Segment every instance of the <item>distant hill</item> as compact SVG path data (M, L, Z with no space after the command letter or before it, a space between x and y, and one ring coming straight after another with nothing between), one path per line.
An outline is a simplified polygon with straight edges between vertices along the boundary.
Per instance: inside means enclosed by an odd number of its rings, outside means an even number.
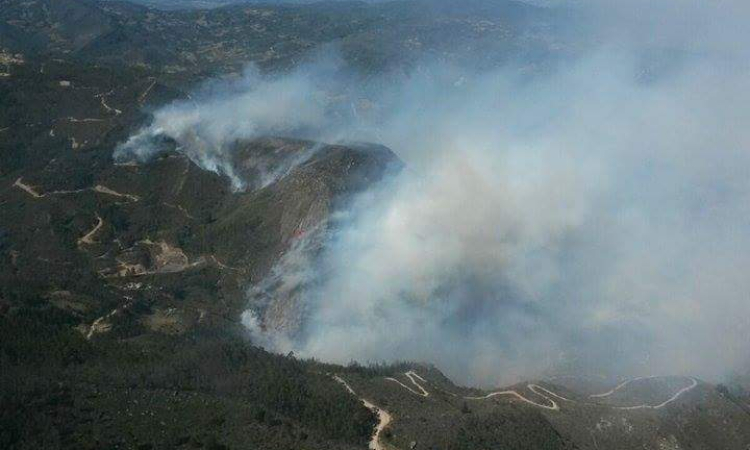
M240 4L288 5L318 3L324 1L330 2L343 1L355 1L353 0L131 0L135 3L142 4L152 8L168 10L191 9L210 9L229 5ZM388 0L358 0L359 2L370 3L374 3ZM112 1L122 1L120 0L98 0L103 2Z
M377 71L412 63L426 57L490 66L514 59L540 61L544 55L564 52L567 47L549 31L554 12L512 1L484 2L475 0L458 5L450 2L425 0L406 0L374 4L359 2L329 2L304 5L235 4L206 10L163 11L125 2L101 2L93 0L2 0L0 10L0 48L28 57L59 57L112 66L128 65L161 72L184 80L234 72L251 62L267 70L283 70L299 63L312 51L326 44L336 44L352 66L366 72Z

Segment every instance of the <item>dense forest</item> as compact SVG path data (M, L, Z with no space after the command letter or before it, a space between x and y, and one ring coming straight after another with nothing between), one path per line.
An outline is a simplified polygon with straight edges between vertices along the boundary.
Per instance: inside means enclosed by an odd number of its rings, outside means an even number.
M141 339L92 343L72 327L71 319L60 311L29 300L23 305L4 309L0 322L0 402L3 406L0 421L0 447L6 448L173 448L186 445L217 449L232 448L254 442L254 448L290 448L302 445L308 448L363 448L368 441L375 423L373 414L314 364L296 360L290 356L271 355L250 345L245 339L223 331L203 331L177 338L156 335Z

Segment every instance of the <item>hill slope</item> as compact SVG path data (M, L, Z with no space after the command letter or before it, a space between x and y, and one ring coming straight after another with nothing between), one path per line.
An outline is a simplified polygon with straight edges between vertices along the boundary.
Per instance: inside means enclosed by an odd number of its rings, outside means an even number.
M750 419L746 380L728 388L684 377L627 380L553 377L486 392L457 386L431 366L407 364L342 367L267 353L254 345L239 321L250 297L260 303L260 326L296 330L304 319L304 307L294 293L270 285L249 293L262 279L274 284L273 269L301 245L314 257L337 224L333 214L360 192L402 166L392 151L378 145L328 144L276 136L234 142L231 163L249 189L236 192L226 177L201 168L167 139L161 153L146 163L113 159L114 148L150 119L150 111L173 100L189 98L185 91L209 75L236 71L249 61L269 70L284 70L330 42L340 47L347 63L365 72L405 68L424 57L491 66L516 56L530 63L569 51L547 27L550 12L517 3L400 1L377 5L352 3L299 6L238 5L204 11L158 11L127 3L80 0L0 0L0 368L0 448L163 448L350 449L372 447L392 449L746 449L750 443Z

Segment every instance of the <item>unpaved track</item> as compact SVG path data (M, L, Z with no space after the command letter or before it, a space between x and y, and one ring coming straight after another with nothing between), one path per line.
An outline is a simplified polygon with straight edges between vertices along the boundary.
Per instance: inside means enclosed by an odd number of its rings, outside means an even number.
M120 193L102 185L97 185L91 188L78 189L74 190L60 190L43 193L38 192L35 188L23 182L23 178L19 177L14 183L13 186L18 188L35 198L42 198L60 195L66 195L82 193L90 190L102 194L125 198L133 202L137 202L141 199L136 195Z
M423 397L427 397L430 395L428 391L414 379L416 378L426 383L426 380L413 371L409 371L404 374L419 391L414 390L397 379L390 377L385 378L390 381L394 382L398 384L413 394L418 395Z
M215 255L212 254L208 257L221 269L228 270L238 272L244 272L244 269L235 267L229 266L221 262Z
M129 303L117 308L116 308L109 313L96 319L90 326L88 331L86 334L86 339L89 340L95 335L104 333L110 331L112 328L112 324L107 321L116 315L121 313L129 308L132 305Z
M647 405L629 406L625 407L621 406L615 406L614 409L625 410L630 410L651 409L656 410L661 409L672 403L680 398L684 394L694 389L698 385L698 381L694 378L690 378L690 384L676 392L674 395L667 400L659 404L655 405Z
M560 395L538 384L527 384L528 390L545 399L548 404L540 403L530 399L515 390L505 390L492 392L482 396L464 396L464 400L484 400L501 396L510 396L536 407L552 411L560 411L559 401L574 403L578 402ZM691 381L689 385L679 390L672 396L664 402L654 405L619 406L596 403L586 403L590 405L600 406L620 410L634 410L651 409L656 410L661 409L676 401L684 394L691 391L699 384L695 378L687 378ZM395 382L413 394L426 398L430 395L423 385L416 381L415 378L426 384L426 380L413 371L404 373L419 391L415 390L396 379L388 377L387 380ZM659 378L655 376L635 378L622 383L606 393L591 395L590 398L601 398L609 396L633 382L646 379Z
M24 191L30 195L35 198L43 198L51 196L60 195L64 195L77 194L83 192L89 189L63 190L52 191L44 193L40 193L33 187L24 183L21 176L15 181L14 186Z
M69 118L64 119L72 123L86 123L101 122L105 122L106 120L107 119L95 118L86 118L80 119L72 117L67 117Z
M513 396L526 403L542 408L550 410L559 410L559 406L549 395L568 401L569 400L556 394L538 385L533 384L529 384L528 389L547 400L549 404L543 404L535 402L525 397L515 390L508 390L492 392L484 396L472 397L462 397L467 400L485 400L494 397L508 395ZM396 383L413 394L423 397L429 397L430 393L426 390L424 386L417 381L418 380L426 384L426 380L414 371L410 371L403 374L411 381L417 390L411 388L397 379L390 377L385 378L388 380Z
M141 200L138 196L130 194L126 194L120 193L102 185L97 185L92 188L93 191L104 194L114 196L125 198L134 202Z
M549 404L539 403L528 398L515 390L507 390L492 392L482 396L466 396L462 399L479 401L501 396L511 396L532 406L551 411L560 411L560 406L555 399L566 402L578 403L537 384L528 384L527 388L535 394L545 399ZM360 399L366 407L376 413L379 418L379 422L369 444L369 450L388 450L380 441L380 437L384 429L392 422L393 418L388 412L378 407L366 399L359 397L347 382L339 376L332 376L335 380L343 385L349 393ZM682 388L666 401L655 405L618 406L590 403L585 404L611 408L624 411L649 409L654 410L661 409L676 401L684 394L692 390L699 384L695 378L689 378L691 384ZM420 383L429 384L426 380L414 371L403 373L417 389L415 390L395 378L387 377L386 379L396 383L408 391L421 397L429 397L431 393ZM601 398L606 397L636 381L658 377L652 376L632 379L624 382L607 392L590 396L594 398Z
M621 383L609 391L599 394L590 395L590 398L603 398L607 397L611 395L632 383L642 380L656 378L655 376L650 376L648 377L639 377L631 379Z
M191 220L195 220L195 217L190 214L189 213L185 208L179 205L165 202L163 202L164 205L170 208L175 209L179 211L187 218Z
M467 400L483 400L498 396L503 396L507 395L512 396L524 402L533 406L548 410L557 411L560 409L558 403L554 401L551 397L552 396L565 400L568 400L538 385L532 384L527 385L528 389L548 401L549 404L538 403L525 397L515 390L508 390L492 392L484 396L474 397L463 397Z
M156 82L155 78L150 85L148 87L139 97L139 104L143 105L148 95L156 83Z
M100 98L100 102L102 106L106 111L110 113L114 113L115 115L119 115L123 112L122 111L116 108L110 106L106 103L105 98L113 93L113 90L107 93L103 94L99 94L94 97L96 97Z
M363 398L359 397L356 393L345 380L338 376L334 376L333 378L344 386L350 394L360 399L366 407L377 414L379 418L379 422L369 444L369 449L374 450L387 450L385 446L380 441L380 437L383 431L392 421L392 416L386 411Z
M105 321L118 313L118 309L114 309L113 311L105 315L100 317L93 322L89 328L89 330L86 335L86 339L89 340L96 334L99 334L107 331L112 328L108 323L107 325Z
M35 198L41 198L45 195L40 194L32 187L23 183L22 178L23 177L19 177L15 182L13 186L17 187L24 191L30 195Z
M100 230L104 223L103 219L97 214L96 216L98 221L97 225L90 231L85 235L78 240L78 245L87 244L92 244L97 243L93 240L93 236Z

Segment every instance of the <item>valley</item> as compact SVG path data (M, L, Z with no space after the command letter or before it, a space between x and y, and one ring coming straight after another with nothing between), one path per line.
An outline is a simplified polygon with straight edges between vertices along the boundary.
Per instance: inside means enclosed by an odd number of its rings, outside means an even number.
M571 273L551 266L548 249L563 252L585 240L573 231L587 221L575 214L597 207L557 195L608 175L600 160L549 158L552 164L538 165L549 153L519 157L518 135L542 148L577 148L575 140L527 138L538 130L563 129L557 121L546 128L533 113L489 121L483 111L507 100L481 88L491 73L505 75L523 104L529 94L545 120L557 110L562 83L534 84L595 45L583 39L584 14L521 2L473 0L460 4L439 0L310 3L194 2L190 4L83 0L0 0L0 433L0 449L123 449L386 450L572 449L583 450L746 450L750 444L750 383L741 371L719 381L681 370L692 350L674 355L676 371L648 371L662 361L617 366L601 375L562 351L513 371L508 378L494 377L497 367L509 368L539 341L574 347L602 330L620 337L605 319L649 306L615 299L611 309L566 301L578 294L563 281L598 274L609 254L585 261ZM701 199L690 202L689 184L666 181L655 184L684 200L697 229L720 209L705 209L744 186L738 182L700 191ZM509 131L507 166L480 157L480 164L461 164L485 150L465 143L492 135L482 127ZM630 196L613 182L617 201L633 207L620 215L594 218L596 237L606 241L611 223L630 225L643 190ZM442 368L430 361L412 361L414 343L436 354L467 355L473 366ZM653 182L652 169L685 167L649 157L634 184ZM601 278L605 298L638 277ZM388 90L415 73L429 81L413 90ZM692 305L658 310L678 322L699 308ZM630 248L618 248L619 270L650 271L627 259ZM481 388L462 386L475 372L498 382ZM396 136L435 153L390 148ZM317 68L327 90L294 71ZM467 147L431 173L446 154L441 145ZM694 175L702 180L716 166L733 165L713 160ZM596 117L615 117L603 100L594 106ZM269 125L240 117L247 112L270 115ZM619 347L603 351L609 359L621 358L631 341ZM661 85L641 74L636 77L650 94ZM477 96L481 114L455 99ZM656 298L660 284L648 278L642 290ZM586 117L589 106L576 104L568 118ZM449 119L433 123L443 100L444 95ZM661 297L691 298L689 287ZM352 130L383 139L360 142ZM558 339L568 325L578 333L568 340ZM584 169L557 174L573 160ZM341 281L338 271L366 268ZM350 257L350 248L382 259ZM376 348L349 361L350 350ZM689 233L673 241L706 242ZM394 208L379 209L382 199L396 199ZM587 73L583 63L564 82ZM436 331L457 339L429 341ZM532 255L520 265L511 264L517 254ZM651 75L661 66L644 64L642 72ZM729 344L714 353L722 356L737 349ZM199 118L208 110L226 121ZM481 360L472 360L474 345L484 351ZM549 110L537 95L551 96ZM498 315L506 320L485 331ZM683 216L665 214L670 225ZM246 104L260 97L263 108Z

